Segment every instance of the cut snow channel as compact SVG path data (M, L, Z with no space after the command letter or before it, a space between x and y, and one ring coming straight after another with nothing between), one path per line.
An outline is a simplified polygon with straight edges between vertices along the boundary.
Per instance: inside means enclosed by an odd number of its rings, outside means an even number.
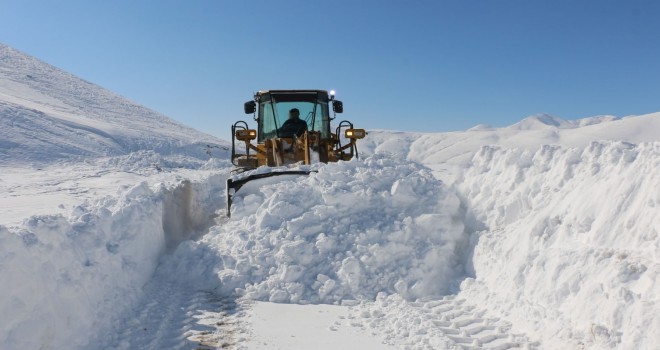
M298 315L320 310L344 313L339 325L332 323L327 333L347 325L346 332L366 335L361 341L372 343L368 334L381 334L390 324L415 322L424 309L408 302L418 299L439 300L456 291L466 275L465 263L470 254L464 222L466 213L456 195L425 168L411 162L376 155L366 159L325 165L317 173L249 186L237 196L233 217L206 230L214 221L208 217L223 205L224 173L194 182L182 179L154 184L142 183L116 196L76 207L69 219L59 216L34 217L21 228L3 234L3 266L28 266L31 271L0 271L25 289L4 290L2 311L11 316L3 344L14 347L61 348L194 348L241 347L250 340L263 345L265 335L250 330L267 311L260 307L249 309L252 300L305 304ZM449 324L446 331L435 332L433 319L415 331L422 344L445 344L450 348L490 341L497 345L516 346L505 331L491 336L489 327L472 338L461 335L461 325L480 324L480 315L471 315L458 304L446 317L459 317L455 326ZM400 296L399 312L390 315L376 296ZM327 307L323 304L357 305L357 315L347 315L347 306ZM301 334L304 330L290 323L289 334ZM389 339L388 343L396 345L411 343ZM281 305L289 311L298 308L294 305ZM197 240L190 239L203 232L207 233ZM42 273L38 282L30 277ZM266 305L270 311L279 305ZM306 344L308 337L296 344Z
M364 300L366 306L380 294L398 294L407 299L439 298L455 290L465 276L464 263L468 253L465 228L463 224L464 212L457 197L426 169L414 163L377 156L365 159L326 165L308 176L280 177L257 180L245 186L236 194L232 218L212 228L200 240L182 242L172 254L164 257L151 284L157 289L188 290L187 294L201 292L238 303L233 327L209 331L220 339L239 348L264 346L303 349L309 342L325 339L332 345L333 334L354 334L351 347L361 344L383 348L388 348L368 335L379 330L369 330L370 321L350 315L346 306L334 306L322 304L351 304L350 300ZM180 335L177 343L150 332L140 334L152 344L177 344L182 347L192 346L194 337L182 330L195 325L186 319L169 322L164 328ZM165 295L154 301L147 295L141 305L126 313L118 324L127 324L129 328L150 323L138 314L150 305L178 303ZM465 340L443 333L433 334L432 341L455 347ZM129 339L123 339L127 345L144 344L142 339ZM247 343L230 341L227 334L251 341ZM310 313L323 313L314 322L308 320ZM252 299L286 304L251 303ZM126 327L120 327L113 333L126 334ZM400 315L388 315L393 320L403 320ZM187 310L187 304L180 304L180 308ZM271 312L279 312L275 319ZM274 327L280 331L268 331Z

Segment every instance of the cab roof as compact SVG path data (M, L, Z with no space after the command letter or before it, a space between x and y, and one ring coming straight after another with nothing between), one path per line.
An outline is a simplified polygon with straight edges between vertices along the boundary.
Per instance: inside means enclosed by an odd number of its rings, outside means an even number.
M332 99L327 90L262 90L257 92L254 96L255 100L259 101L261 96L269 94L272 96L277 96L276 99L280 102L285 102L302 101L313 102L319 100L326 101L326 102Z
M262 90L258 91L255 95L259 95L269 93L284 93L282 94L291 93L320 93L329 94L328 90L327 90L305 89L303 90Z

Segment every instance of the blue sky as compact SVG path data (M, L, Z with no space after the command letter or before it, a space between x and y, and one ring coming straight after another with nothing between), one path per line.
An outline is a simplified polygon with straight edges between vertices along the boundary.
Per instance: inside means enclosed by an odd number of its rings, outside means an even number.
M442 131L463 130L482 123L497 126L508 125L534 113L547 113L567 120L602 114L622 116L660 111L660 1L599 1L595 0L549 1L512 0L400 1L177 1L165 0L63 1L5 0L0 1L0 41L198 129L227 139L232 122L246 118L241 107L257 89L334 89L345 107L344 117L363 127L416 131Z

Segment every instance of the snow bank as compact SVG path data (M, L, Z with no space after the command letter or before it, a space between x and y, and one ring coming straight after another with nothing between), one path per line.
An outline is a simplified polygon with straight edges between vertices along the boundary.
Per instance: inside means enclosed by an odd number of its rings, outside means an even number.
M557 146L545 146L537 151L484 146L473 158L471 165L456 184L472 211L488 228L478 238L473 260L476 278L463 282L461 295L489 305L512 321L518 328L538 337L550 348L563 346L555 338L567 341L572 347L637 348L653 348L660 343L660 287L658 283L660 272L660 143L593 142L586 148L568 148Z
M435 297L457 289L458 279L464 275L463 265L465 241L463 214L458 197L432 176L429 170L410 162L394 160L379 155L365 159L325 165L309 176L280 176L240 190L235 198L231 220L214 228L200 241L182 243L175 253L176 258L160 266L166 274L186 277L199 288L217 288L225 295L237 292L253 299L300 303L334 303L349 299L374 299L379 292L398 293L408 299Z
M179 242L191 238L196 232L204 230L209 224L209 215L221 206L225 175L212 176L205 181L197 183L181 180L149 185L146 181L118 194L77 206L68 218L61 216L35 216L27 219L19 229L0 226L0 280L4 281L0 293L0 313L3 317L0 345L7 349L30 348L47 349L81 348L89 341L90 335L107 328L117 315L131 306L140 296L140 288L148 281L158 264L159 258L167 249L173 250Z
M464 169L472 166L472 157L484 146L497 146L535 151L546 145L582 148L587 147L592 141L623 141L633 143L654 142L659 141L658 136L660 132L660 112L620 119L612 116L598 116L568 121L546 115L531 116L511 126L500 128L477 127L461 132L433 133L420 133L380 130L369 130L369 136L359 142L360 151L366 154L385 153L418 162L433 170L435 176L443 180L446 184L451 185L460 177Z

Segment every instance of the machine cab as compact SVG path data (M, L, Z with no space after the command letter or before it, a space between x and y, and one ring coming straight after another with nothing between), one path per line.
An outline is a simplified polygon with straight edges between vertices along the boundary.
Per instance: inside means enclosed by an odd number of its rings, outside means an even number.
M290 112L295 109L299 115L299 119L306 124L306 130L320 133L321 139L328 139L330 135L330 115L329 106L333 103L333 110L342 113L336 108L341 105L341 101L334 101L334 96L323 90L268 90L255 93L255 100L245 103L245 113L253 113L257 112L256 119L258 123L257 143L262 143L268 139L290 136L283 126L290 117Z
M238 121L232 127L232 164L244 168L255 168L263 165L272 166L290 165L298 163L305 164L335 162L339 160L347 160L357 157L356 140L364 137L367 133L362 129L353 129L353 124L345 120L340 122L334 132L329 125L335 113L343 113L343 103L334 99L334 93L323 90L266 90L255 93L254 99L244 104L245 114L254 114L254 118L257 122L257 129L251 129L245 121ZM246 151L241 152L241 144ZM331 118L330 109L332 108L333 115Z
M266 90L255 93L254 99L244 104L245 114L254 114L254 118L257 122L257 129L253 129L244 121L238 121L232 125L231 162L242 171L263 166L274 167L286 167L264 173L256 173L239 178L227 180L227 213L229 217L233 195L247 182L266 177L295 174L300 175L308 174L315 170L295 168L296 166L349 160L358 156L356 140L364 138L366 134L365 129L354 129L352 123L346 120L339 122L334 132L330 128L330 122L334 117L334 113L343 113L343 103L334 99L334 91L316 90ZM333 117L330 116L330 106L332 107Z

